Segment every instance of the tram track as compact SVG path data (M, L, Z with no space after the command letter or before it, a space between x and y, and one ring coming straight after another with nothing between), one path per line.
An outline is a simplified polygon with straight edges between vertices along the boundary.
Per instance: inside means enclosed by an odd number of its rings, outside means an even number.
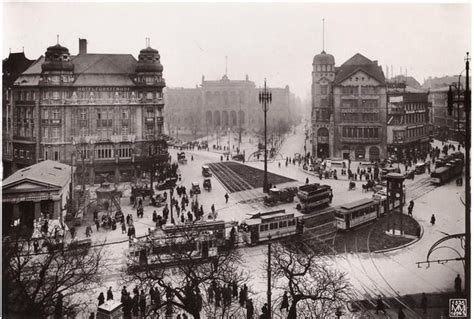
M432 184L430 178L431 177L426 177L419 180L408 186L407 187L407 200L415 200L423 196L432 191L438 187L438 185Z

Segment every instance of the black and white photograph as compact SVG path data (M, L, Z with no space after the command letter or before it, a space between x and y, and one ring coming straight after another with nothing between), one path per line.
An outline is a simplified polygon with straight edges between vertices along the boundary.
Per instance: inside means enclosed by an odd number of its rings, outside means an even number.
M471 314L470 186L472 2L294 2L75 2L3 1L2 8L2 235L1 318L36 319L236 319L469 318Z

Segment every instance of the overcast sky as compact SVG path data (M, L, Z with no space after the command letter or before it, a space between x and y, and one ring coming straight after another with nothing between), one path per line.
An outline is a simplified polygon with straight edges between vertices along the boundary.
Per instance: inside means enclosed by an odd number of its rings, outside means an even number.
M60 3L5 3L3 9L3 58L8 57L9 48L16 53L24 47L27 58L34 59L45 53L47 46L56 44L56 34L60 34L60 43L69 48L71 54L78 54L78 38L88 39L88 53L129 53L137 57L139 52L145 45L145 37L151 37L151 46L159 50L164 68L164 76L169 87L193 87L201 82L201 76L205 75L206 79L219 79L225 72L225 56L228 56L228 75L230 79L244 79L246 74L261 87L266 76L269 86L282 87L288 84L291 90L304 99L310 92L312 64L313 57L322 51L322 19L325 18L325 51L334 55L337 66L358 52L373 60L378 60L384 71L386 65L393 66L394 76L406 70L422 84L425 77L459 74L463 68L465 53L471 49L471 7L467 4L328 4L306 3L302 4L266 3L253 4L247 3L170 4L162 3L129 4L123 3L80 3L76 4Z

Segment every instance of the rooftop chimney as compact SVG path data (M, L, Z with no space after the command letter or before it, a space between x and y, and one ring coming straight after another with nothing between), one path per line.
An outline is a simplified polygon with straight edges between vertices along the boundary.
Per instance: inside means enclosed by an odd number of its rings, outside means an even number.
M87 40L85 39L79 39L79 54L87 54Z

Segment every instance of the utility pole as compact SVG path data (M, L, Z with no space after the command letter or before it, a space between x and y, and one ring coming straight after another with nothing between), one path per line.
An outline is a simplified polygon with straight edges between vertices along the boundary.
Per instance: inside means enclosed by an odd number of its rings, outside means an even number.
M465 101L464 105L466 120L466 146L465 150L466 156L466 180L465 184L466 190L466 207L465 211L466 215L466 236L465 247L466 251L465 258L465 266L468 271L465 271L465 291L469 293L471 288L470 277L470 270L471 264L470 259L471 255L470 238L471 238L470 225L471 220L470 215L471 200L470 173L470 159L471 137L470 135L471 131L471 114L470 110L471 102L470 98L469 75L469 60L470 62L469 51L466 54L466 62L465 66L466 70L466 84L464 96ZM467 306L468 312L467 314L470 318L471 308L471 298L467 298L468 302Z
M259 93L259 101L262 105L262 106L264 113L264 148L265 146L264 153L264 175L263 192L266 193L268 192L268 187L267 164L267 112L269 108L269 104L271 103L272 99L272 94L271 92L267 90L266 84L266 80L265 78L264 86L264 90Z
M242 118L241 117L242 112L241 109L241 97L239 97L239 117L238 115L239 119L239 150L240 152L241 144L242 131L241 122Z
M268 255L267 278L267 296L268 314L268 319L271 319L272 317L271 297L271 235L269 235L268 238L269 239L268 244Z

